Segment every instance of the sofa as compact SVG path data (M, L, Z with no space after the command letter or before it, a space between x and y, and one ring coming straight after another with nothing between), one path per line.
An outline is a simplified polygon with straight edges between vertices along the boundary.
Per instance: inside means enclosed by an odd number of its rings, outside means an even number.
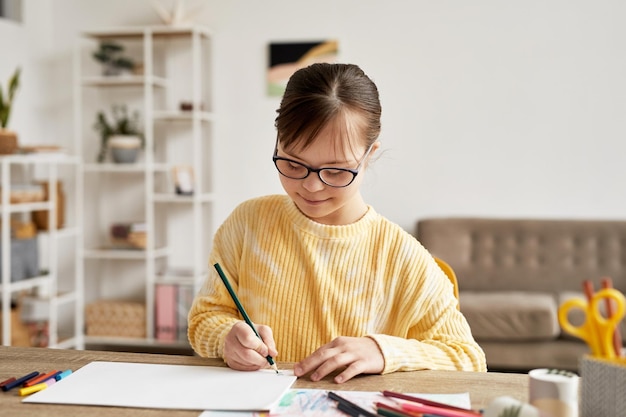
M575 220L471 218L425 218L417 221L414 235L433 255L446 261L454 270L458 279L460 307L471 327L474 336L485 352L489 370L522 371L543 367L578 371L579 359L590 350L583 341L561 331L558 321L558 308L567 298L583 297L582 282L589 278L599 290L602 277L612 277L614 288L626 293L626 221L600 220ZM570 320L577 325L583 322L583 315L570 314ZM626 328L622 320L621 336L626 336Z

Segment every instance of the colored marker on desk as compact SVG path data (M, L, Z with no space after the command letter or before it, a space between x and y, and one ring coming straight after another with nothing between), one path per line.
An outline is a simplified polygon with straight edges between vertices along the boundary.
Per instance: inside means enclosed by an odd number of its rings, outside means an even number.
M231 286L223 271L222 270L220 265L217 262L214 266L227 289L237 308L247 324L250 326L257 337L262 340L254 325L250 319ZM267 355L266 358L268 362L275 371L279 373L278 369L273 359L270 355Z
M55 380L58 381L69 376L72 372L71 368L66 370L62 372L61 372L55 376Z
M377 417L377 415L367 410L335 393L336 392L328 391L327 396L332 400L337 401L338 407L341 411L354 417Z
M351 407L342 403L338 403L337 405L337 409L342 412L352 417L361 417L361 415L359 411L354 409ZM400 416L403 417L407 417L405 416ZM391 416L394 417L396 416Z
M37 384L26 387L21 388L19 391L19 395L22 396L30 395L31 394L42 390L56 383L56 379L54 378L50 378L45 381Z
M2 386L2 391L8 391L18 386L23 384L31 379L32 379L39 375L39 372L35 371L16 379Z
M434 401L423 398L405 394L387 390L381 392L385 397L398 398L406 401L415 402L426 405L442 408L450 409L459 411L465 413L467 413L474 417L482 417L482 412L477 411L469 409L458 407L444 403Z
M408 417L413 415L408 413L391 406L384 404L378 404L376 410L377 414L386 417Z
M15 377L11 377L6 380L1 382L0 385L0 389L1 389L6 385L16 380L16 378Z
M474 414L472 412L468 412L460 411L448 408L442 408L424 404L408 402L401 404L401 409L413 413L432 414L437 415L443 417L468 417Z
M42 374L30 380L23 384L24 387L27 387L41 383L51 378L54 379L57 374L62 373L59 371L54 370L45 374Z

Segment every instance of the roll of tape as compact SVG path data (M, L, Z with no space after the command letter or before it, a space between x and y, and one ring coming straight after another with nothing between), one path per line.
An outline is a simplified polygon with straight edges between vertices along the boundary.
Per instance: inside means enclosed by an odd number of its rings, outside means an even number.
M579 377L573 372L542 368L529 371L529 403L541 411L542 416L551 417L578 417L578 395Z

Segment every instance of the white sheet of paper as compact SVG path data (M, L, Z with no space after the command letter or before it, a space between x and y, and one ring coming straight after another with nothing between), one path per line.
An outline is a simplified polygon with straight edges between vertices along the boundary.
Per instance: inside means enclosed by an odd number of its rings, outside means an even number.
M25 403L50 403L166 409L264 411L270 410L288 390L296 380L292 372L284 372L277 374L272 370L264 370L252 372L242 372L223 367L132 363L118 362L91 362L57 383L24 399Z

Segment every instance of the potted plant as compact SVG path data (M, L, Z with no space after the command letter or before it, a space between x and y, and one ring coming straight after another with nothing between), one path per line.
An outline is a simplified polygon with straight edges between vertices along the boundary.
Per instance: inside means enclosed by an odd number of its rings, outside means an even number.
M9 80L6 92L4 92L0 84L0 154L12 154L17 148L17 134L14 132L7 129L9 119L15 94L19 86L20 67L19 66Z
M93 53L93 57L103 65L103 75L108 76L119 75L125 72L131 72L135 66L134 62L129 58L123 56L122 54L124 47L116 42L101 42L98 49Z
M97 159L98 162L103 162L106 157L107 149L111 148L112 157L114 162L121 163L131 163L135 161L140 148L144 146L144 138L140 127L139 114L138 110L130 114L126 105L114 105L112 108L112 117L110 120L103 111L98 112L94 127L100 134L101 140L101 144Z

